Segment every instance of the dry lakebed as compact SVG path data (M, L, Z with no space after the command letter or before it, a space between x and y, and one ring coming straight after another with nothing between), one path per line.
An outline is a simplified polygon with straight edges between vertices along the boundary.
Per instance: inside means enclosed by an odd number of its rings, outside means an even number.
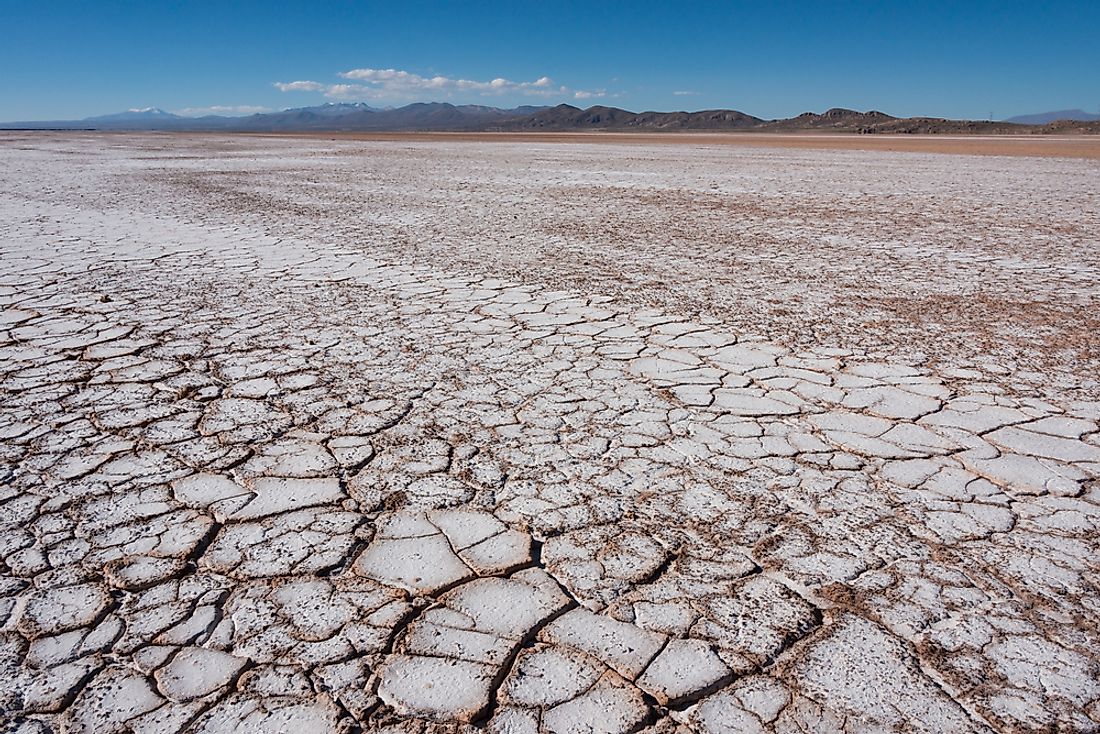
M964 145L862 149L761 139L745 146L707 137L394 136L371 138L6 132L0 135L0 732L174 732L803 733L1100 732L1100 159L1050 140L1042 154Z

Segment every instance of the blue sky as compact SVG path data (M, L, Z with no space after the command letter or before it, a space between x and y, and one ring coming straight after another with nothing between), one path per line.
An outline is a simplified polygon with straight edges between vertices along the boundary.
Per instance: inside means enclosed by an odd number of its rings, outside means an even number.
M0 120L76 118L147 106L187 112L276 109L335 101L365 101L378 107L430 100L510 106L522 104L606 104L636 110L735 108L766 118L837 106L881 110L894 114L981 118L1076 107L1095 112L1100 104L1100 2L785 2L519 2L498 3L251 2L160 2L0 0Z

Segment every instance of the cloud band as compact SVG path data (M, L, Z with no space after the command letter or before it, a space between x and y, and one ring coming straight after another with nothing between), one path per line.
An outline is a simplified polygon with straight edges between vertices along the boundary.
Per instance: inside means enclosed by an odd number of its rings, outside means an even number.
M276 88L284 92L302 91L323 93L326 97L344 100L363 99L407 99L430 93L439 96L468 95L487 96L520 95L546 97L572 97L576 99L586 99L605 96L605 90L579 90L556 84L549 76L543 76L531 81L518 82L499 77L486 81L438 76L426 77L403 70L360 68L338 73L340 77L353 82L329 84L307 80L273 83Z

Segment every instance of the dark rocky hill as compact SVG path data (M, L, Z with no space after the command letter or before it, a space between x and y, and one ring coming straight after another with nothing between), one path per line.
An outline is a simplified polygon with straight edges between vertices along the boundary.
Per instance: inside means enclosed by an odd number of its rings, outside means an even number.
M506 121L500 125L500 129L515 130L624 129L674 130L703 129L736 129L754 127L765 121L735 110L709 110L694 112L657 112L651 111L636 113L614 107L598 106L582 109L565 104L544 109L526 117Z

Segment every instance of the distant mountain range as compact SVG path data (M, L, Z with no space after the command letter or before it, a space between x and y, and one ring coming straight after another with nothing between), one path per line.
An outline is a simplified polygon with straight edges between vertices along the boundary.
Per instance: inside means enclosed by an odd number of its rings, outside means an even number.
M210 115L197 117L180 116L156 108L134 109L125 112L76 120L61 120L0 123L0 129L142 130L280 132L305 131L356 131L475 130L487 129L504 122L528 117L544 108L530 105L507 109L476 105L454 105L447 103L416 103L398 108L379 109L362 103L329 103L323 105L241 116Z
M1073 109L1023 115L1009 118L1004 122L1029 125L1043 125L1057 121L1066 120L1085 122L1100 121L1100 114L1092 114L1079 109Z
M822 114L808 112L788 119L766 120L739 111L724 109L689 112L635 112L607 106L595 106L584 109L565 104L552 107L524 106L508 109L476 105L454 105L447 103L416 103L397 108L380 109L361 103L332 103L236 117L213 115L187 118L156 108L133 109L119 113L75 120L0 123L0 129L292 132L415 131L540 131L617 130L669 131L684 130L780 132L806 132L954 134L1033 132L1038 133L1100 132L1100 115L1089 115L1078 110L1023 117L1005 121L976 121L923 117L899 118L877 111L862 112L835 107ZM1057 117L1071 113L1083 116L1078 118Z
M102 124L108 124L124 122L143 121L153 122L162 121L184 119L180 116L170 113L158 108L148 107L150 108L131 109L123 112L86 118L81 122L92 122Z

